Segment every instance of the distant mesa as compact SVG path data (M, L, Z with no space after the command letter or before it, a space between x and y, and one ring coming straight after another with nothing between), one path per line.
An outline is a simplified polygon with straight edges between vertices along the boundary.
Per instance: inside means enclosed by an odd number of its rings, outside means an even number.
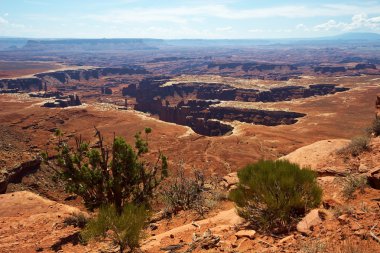
M376 33L363 33L356 32L352 33L347 33L334 36L314 38L301 38L279 39L168 39L164 40L160 39L131 38L109 39L40 39L42 40L19 38L0 38L0 51L16 51L20 50L35 51L45 51L64 52L68 50L72 52L83 51L95 51L93 52L108 51L139 50L156 50L164 48L168 48L176 47L180 48L193 47L243 47L272 45L301 43L302 44L315 44L319 45L322 43L351 43L380 41L380 34ZM173 59L159 59L153 61L170 61Z
M346 33L335 36L330 37L331 39L342 40L380 40L380 34L376 33L355 32L354 32L350 32L352 33Z
M60 40L56 40L28 40L26 44L22 49L23 50L34 51L38 50L47 51L68 51L66 50L75 51L104 51L127 50L148 50L159 49L156 47L164 42L159 39L70 39Z

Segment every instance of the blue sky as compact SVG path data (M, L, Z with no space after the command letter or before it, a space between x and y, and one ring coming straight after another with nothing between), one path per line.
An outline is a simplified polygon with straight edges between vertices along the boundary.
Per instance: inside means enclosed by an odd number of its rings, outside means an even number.
M330 1L325 0L313 1L287 0L278 1L270 0L126 0L0 0L0 36L30 37L39 38L174 38L228 38L232 39L247 38L291 38L328 36L348 32L380 32L380 0L344 1L340 0Z

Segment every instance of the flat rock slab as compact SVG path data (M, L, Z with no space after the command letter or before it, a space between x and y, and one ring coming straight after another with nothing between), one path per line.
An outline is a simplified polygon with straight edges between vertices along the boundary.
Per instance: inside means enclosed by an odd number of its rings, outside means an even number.
M303 234L305 234L307 235L311 233L313 229L313 227L322 223L322 219L321 219L319 210L317 209L312 209L297 225L297 231Z
M246 237L244 238L254 239L256 234L256 231L254 230L241 230L236 233L235 234L236 238L238 239L242 238Z
M307 146L302 147L285 156L284 156L279 159L289 160L290 162L299 164L302 167L308 167L315 171L322 172L330 172L332 175L335 172L339 174L344 172L345 168L340 168L333 166L329 166L329 162L333 161L335 153L339 150L347 146L350 142L350 140L344 139L333 139L329 140L324 140L316 142Z
M80 213L79 209L49 200L30 192L24 191L0 195L0 252L6 252L10 253L15 252L19 253L28 252L36 252L37 249L45 252L49 252L63 241L66 241L77 233L78 229L71 226L65 227L63 223L64 219L74 213Z
M228 227L232 227L239 224L242 224L244 221L236 212L235 208L226 211L222 211L213 217L202 220L196 222L198 226L202 227L205 226L210 226L210 229L216 228L220 231L221 226ZM162 246L161 241L166 238L173 237L181 233L186 233L191 234L198 231L199 227L195 226L191 223L185 225L177 227L168 231L146 239L142 244L141 250L150 252L150 250L156 249Z

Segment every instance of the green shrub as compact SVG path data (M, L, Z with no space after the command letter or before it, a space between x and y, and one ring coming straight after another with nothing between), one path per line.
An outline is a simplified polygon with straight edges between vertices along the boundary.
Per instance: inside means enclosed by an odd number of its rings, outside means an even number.
M380 117L376 116L372 123L372 124L370 128L371 133L375 135L373 136L380 136Z
M64 224L67 226L72 226L82 228L84 228L88 221L88 220L84 214L80 212L81 213L73 213L73 214L69 216L64 219Z
M361 154L362 152L367 151L369 150L370 138L368 135L364 135L360 136L357 136L350 140L352 141L345 147L339 150L337 153L341 155L348 155L357 156Z
M201 171L194 169L192 175L185 175L183 165L179 163L177 170L163 188L161 192L165 205L165 210L167 215L176 214L182 210L192 210L196 212L199 218L204 218L205 214L216 206L221 201L227 199L225 192L218 189L220 179L214 178L207 179Z
M364 190L367 185L367 177L365 176L351 176L353 175L346 177L346 180L343 189L342 193L345 198L350 199L354 198L354 194L357 189L359 189L361 193L364 193Z
M136 206L132 204L129 204L124 206L123 210L120 215L114 206L105 206L100 208L97 218L90 220L83 231L81 233L82 238L86 241L100 237L104 237L109 236L120 248L120 253L127 249L132 250L139 246L139 241L142 236L142 231L148 217L148 213L144 206Z
M155 163L149 163L145 161L142 156L148 152L148 144L147 139L142 139L140 133L135 135L135 148L126 142L124 138L115 136L110 149L104 142L104 138L96 128L96 135L98 139L97 147L92 148L89 144L81 139L81 137L75 139L76 143L75 148L71 148L67 143L62 142L58 145L59 155L59 164L63 169L60 176L65 182L67 192L76 194L82 197L87 208L91 210L105 204L110 205L114 205L120 212L127 203L146 204L152 196L154 191L167 174L167 158L160 153ZM152 129L145 129L146 138Z
M327 248L328 244L327 246L326 242L323 242L317 239L318 240L310 240L306 241L301 244L301 253L326 253Z
M306 212L312 208L319 206L321 201L322 191L316 181L316 173L307 169L302 169L297 165L284 160L276 161L260 161L254 164L250 164L238 172L239 182L237 189L231 191L230 198L237 204L237 208L239 215L246 219L256 230L273 233L283 233L294 229L296 223L300 217L304 216Z
M202 193L204 190L204 185L205 181L203 173L197 170L195 170L192 176L185 175L183 167L180 164L175 176L175 177L171 179L171 182L168 182L167 186L163 188L162 193L166 206L167 212L176 214L178 211L199 208L203 201L202 197Z

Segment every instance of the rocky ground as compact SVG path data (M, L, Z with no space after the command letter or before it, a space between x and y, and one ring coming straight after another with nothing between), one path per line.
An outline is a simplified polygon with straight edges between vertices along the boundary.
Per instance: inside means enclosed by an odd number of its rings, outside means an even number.
M235 122L234 132L229 136L207 137L196 134L189 128L160 121L149 115L130 110L118 110L116 105L93 103L66 109L54 109L42 108L43 99L32 99L22 94L0 95L0 165L1 169L0 184L0 201L0 252L49 252L53 251L70 252L114 252L118 250L107 240L81 244L78 239L78 228L65 224L65 219L75 213L85 211L81 199L64 193L64 187L54 176L57 168L54 164L55 147L58 140L54 133L59 127L64 133L64 139L72 141L74 136L81 136L95 145L94 126L105 133L106 139L111 140L114 134L124 136L132 143L134 133L149 127L154 131L149 138L153 157L160 151L168 155L172 171L178 162L186 163L186 170L195 167L203 170L208 177L215 177L219 186L219 190L225 194L237 181L235 172L246 164L261 159L276 159L282 157L317 171L319 184L324 188L323 205L312 211L298 227L298 231L281 236L265 235L251 229L236 213L233 203L222 198L203 218L191 211L184 211L170 218L158 219L145 230L146 237L141 243L141 250L147 252L212 252L380 252L378 239L380 232L377 223L380 217L379 173L380 137L372 138L369 149L356 156L343 154L339 151L350 143L352 137L363 134L363 129L369 125L374 116L374 102L380 89L372 77L366 81L360 77L364 84L355 86L350 91L327 96L275 103L269 106L286 108L308 114L294 125L271 127ZM348 199L345 192L352 176L370 177L371 186L353 191ZM46 150L50 158L49 163L43 163L39 155ZM158 203L155 212L163 205Z
M343 190L347 187L347 180L339 167L330 168L330 173L327 177L322 172L318 181L324 190L323 203L320 208L312 210L297 226L297 231L280 236L269 236L250 229L244 221L238 216L232 203L228 201L222 201L202 219L191 211L181 212L172 218L159 220L150 225L145 231L146 237L141 244L141 250L145 252L205 252L210 249L214 252L365 252L378 252L380 248L377 238L380 232L377 222L380 217L380 190L368 186L362 191L356 189L348 199ZM63 252L117 252L109 241L93 242L87 245L80 245L77 237L79 229L64 224L65 218L81 211L74 207L48 200L30 192L20 191L16 192L0 195L1 204L0 209L0 252L32 252L41 251L46 252L63 250ZM319 172L324 169L325 164L330 164L344 158L335 153L342 148L343 140L325 140L297 150L285 157L293 161L300 161L306 153L313 152L309 166ZM361 167L367 166L369 171L356 171L359 175L373 177L372 168L378 168L378 164L368 163L380 153L380 138L374 138L371 143L371 149L352 159L362 161ZM236 173L224 178L221 185L230 189L236 181ZM319 157L319 161L314 164L312 156ZM374 180L379 180L378 175Z

